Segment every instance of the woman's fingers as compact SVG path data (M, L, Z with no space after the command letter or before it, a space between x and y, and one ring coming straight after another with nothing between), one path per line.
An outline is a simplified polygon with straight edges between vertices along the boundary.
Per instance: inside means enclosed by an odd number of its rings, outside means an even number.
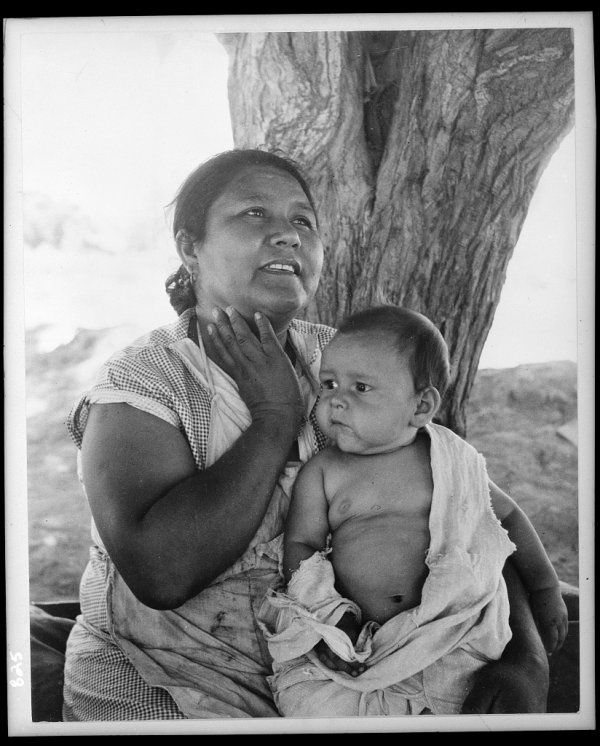
M277 350L281 351L281 346L268 318L264 313L256 312L254 316L259 335L260 341L264 350L268 353Z
M227 348L230 354L238 363L243 364L249 360L258 361L257 355L264 356L260 341L253 332L244 318L235 309L228 307L225 311L216 307L213 311L216 326L223 345Z
M260 352L267 355L278 352L283 355L284 353L271 324L267 316L263 313L256 311L254 316L258 337L252 330L244 318L234 309L230 307L225 310L233 331L241 350L251 359L256 352Z
M218 340L217 344L217 348L226 352L229 361L243 366L247 359L246 353L249 346L247 343L249 339L244 334L241 324L243 323L247 330L247 334L252 335L242 318L237 313L233 312L237 317L235 323L237 328L235 328L229 315L225 313L222 309L215 308L212 313L215 320L214 328L217 333L212 335L213 341ZM241 335L243 341L241 344L238 335Z
M236 361L229 351L228 347L224 344L222 335L216 324L208 324L207 330L211 340L211 344L213 351L219 359L216 362L227 372L232 375L238 366Z
M268 318L264 313L256 312L254 318L258 335L252 330L248 323L240 313L231 307L229 307L224 311L218 307L213 310L213 315L220 340L229 353L230 357L240 365L244 365L249 361L255 364L266 364L269 358L278 355L285 359L285 354Z
M228 307L225 312L227 316L237 343L242 353L251 360L255 354L260 351L260 344L259 340L246 321L243 316L232 307Z
M304 402L299 382L291 363L282 348L278 346L278 352L269 353L241 315L234 311L230 311L230 317L221 309L215 309L213 313L216 323L208 325L210 337L209 347L214 353L213 359L231 376L237 385L240 396L246 405L252 417L261 417L276 411L289 419L290 424L295 423L299 428L304 410ZM272 333L270 323L265 334Z

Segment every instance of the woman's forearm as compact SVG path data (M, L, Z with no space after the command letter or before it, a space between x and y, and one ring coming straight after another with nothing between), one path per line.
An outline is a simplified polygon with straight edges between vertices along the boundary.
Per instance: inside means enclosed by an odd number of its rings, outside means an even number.
M164 570L164 587L173 587L172 577L178 577L177 594L183 594L185 600L195 595L238 559L246 549L261 523L271 498L277 480L286 462L291 440L287 433L283 434L275 422L252 426L214 468L198 472L174 487L165 497L154 504L140 522L140 540L161 548L162 558L170 557L170 562L164 565L161 559L154 565L154 577Z
M261 523L297 430L298 422L283 412L268 414L256 419L227 452L207 470L197 470L183 436L170 426L147 414L108 404L102 412L91 411L83 447L84 481L96 525L114 563L133 593L146 605L157 608L175 608L198 593L243 554Z
M489 663L477 672L474 683L463 704L462 713L467 714L541 713L546 711L549 682L549 671L548 660L541 640L536 628L525 591L519 576L508 560L505 565L504 572L510 604L510 625L512 632L512 638L506 646L501 659Z
M512 632L512 638L506 646L501 658L487 664L476 673L474 683L463 704L461 712L465 714L505 714L541 713L546 711L549 682L549 669L547 656L533 619L526 594L519 576L508 560L505 565L504 574L507 586L510 605L510 625Z

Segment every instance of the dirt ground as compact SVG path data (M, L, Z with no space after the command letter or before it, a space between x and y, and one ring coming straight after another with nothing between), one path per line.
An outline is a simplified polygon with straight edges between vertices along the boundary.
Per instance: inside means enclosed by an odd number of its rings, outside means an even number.
M576 367L574 363L558 362L479 371L468 409L468 440L486 456L490 477L522 506L536 527L561 579L578 586L578 508L576 418ZM26 353L28 480L30 590L31 600L46 601L76 597L80 577L88 557L90 514L76 474L76 450L63 423L74 401L92 380L95 370L110 353L135 336L134 329L122 328L93 331L80 330L71 341L46 352L51 327L40 327L27 334Z
M578 459L577 436L577 371L575 362L554 362L504 369L479 371L469 402L467 418L467 438L486 458L490 478L519 503L534 525L561 579L579 587L578 560Z

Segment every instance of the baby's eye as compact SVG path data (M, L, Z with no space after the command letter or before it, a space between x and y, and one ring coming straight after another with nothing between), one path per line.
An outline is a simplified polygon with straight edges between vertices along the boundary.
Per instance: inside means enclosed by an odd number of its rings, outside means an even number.
M361 393L364 393L370 390L371 388L370 386L366 384L361 382L357 382L355 386L357 391Z
M331 379L329 379L322 381L320 385L321 389L330 390L335 390L338 386L337 382Z

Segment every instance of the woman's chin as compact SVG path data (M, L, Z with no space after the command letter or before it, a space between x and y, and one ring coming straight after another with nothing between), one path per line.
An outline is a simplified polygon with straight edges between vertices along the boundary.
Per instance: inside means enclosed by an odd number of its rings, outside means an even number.
M291 320L295 318L302 313L306 306L308 301L305 299L289 298L277 298L269 299L262 303L260 308L256 309L264 313L269 319L271 323L274 327L283 325L287 326Z

